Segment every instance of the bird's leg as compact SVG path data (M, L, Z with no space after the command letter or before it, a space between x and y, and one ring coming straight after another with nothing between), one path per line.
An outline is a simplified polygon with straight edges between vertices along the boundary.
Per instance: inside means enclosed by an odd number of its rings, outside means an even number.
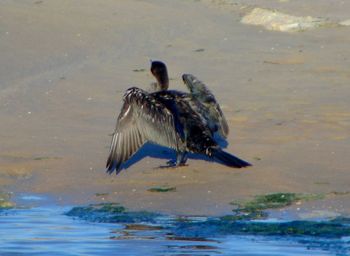
M185 151L179 151L176 156L176 160L169 160L167 163L167 167L171 167L184 166L187 160L187 152Z
M187 156L187 152L185 151L181 151L177 153L177 157L176 164L178 166L184 166L186 162L188 157Z
M166 165L167 164L166 166L163 166L163 168L166 167L164 168L171 167L176 167L176 160L174 159L170 159L172 160L167 161Z

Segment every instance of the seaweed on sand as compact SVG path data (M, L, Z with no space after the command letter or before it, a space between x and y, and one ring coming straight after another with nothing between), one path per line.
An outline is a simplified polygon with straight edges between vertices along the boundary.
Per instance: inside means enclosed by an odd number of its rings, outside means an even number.
M7 193L0 192L0 210L5 209L9 209L14 207L14 203L10 202L10 195L11 194Z
M117 203L101 203L99 204L93 204L86 206L81 206L75 207L66 213L66 215L80 218L85 220L98 222L117 223L128 223L151 222L155 222L155 219L160 216L160 214L144 211L129 211L124 207Z
M274 193L263 195L259 195L254 197L254 199L246 202L232 202L231 204L236 207L233 211L234 214L222 217L227 220L243 220L262 219L268 216L265 210L281 208L289 206L296 202L301 201L307 201L320 199L324 196L320 195L314 194L309 194L287 193L280 192L278 193Z

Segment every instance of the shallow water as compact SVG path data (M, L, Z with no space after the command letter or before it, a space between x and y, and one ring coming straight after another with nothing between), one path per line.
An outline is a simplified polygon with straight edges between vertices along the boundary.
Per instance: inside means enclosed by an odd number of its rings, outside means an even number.
M257 236L251 235L247 236L237 235L220 235L214 234L210 237L198 239L184 236L178 237L172 232L171 226L175 218L167 217L160 217L156 223L149 224L141 223L133 223L133 225L100 223L86 221L64 215L70 208L51 206L49 207L40 207L8 210L0 212L0 255L349 255L349 241L342 239L324 239L309 237Z

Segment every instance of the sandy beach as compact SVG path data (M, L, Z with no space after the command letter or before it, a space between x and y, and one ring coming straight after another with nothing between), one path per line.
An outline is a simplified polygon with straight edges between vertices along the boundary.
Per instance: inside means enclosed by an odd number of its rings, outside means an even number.
M232 209L230 202L268 193L287 192L325 195L323 199L294 206L291 211L334 213L345 216L350 215L350 92L349 88L350 74L350 26L328 26L306 31L289 33L267 30L260 26L243 24L239 21L247 11L255 7L276 9L290 15L321 17L337 22L349 19L350 4L345 1L310 0L306 1L209 1L159 0L111 1L78 0L6 1L0 2L0 141L0 187L2 192L39 194L49 195L55 204L72 205L111 201L120 203L130 209L189 215L221 215L230 213ZM230 125L227 151L251 162L253 167L242 169L234 169L215 163L190 158L187 166L175 169L160 168L171 156L165 154L164 159L147 157L124 170L117 176L105 174L105 164L109 151L109 144L121 106L122 93L132 85L147 89L153 80L149 71L150 59L165 61L168 66L172 89L186 90L181 79L182 73L192 73L206 83L216 96ZM148 192L149 187L165 186L176 187L176 192L160 193Z

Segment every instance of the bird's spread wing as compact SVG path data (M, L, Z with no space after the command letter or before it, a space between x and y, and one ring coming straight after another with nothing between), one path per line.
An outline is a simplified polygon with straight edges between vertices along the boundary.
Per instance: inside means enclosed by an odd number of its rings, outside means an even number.
M108 173L112 173L115 169L117 174L120 172L122 163L128 160L142 145L148 141L154 142L154 143L172 148L177 149L184 143L176 131L172 113L161 103L156 100L152 95L138 88L134 87L127 90L123 98L124 103L121 112L118 117L115 131L113 134L109 155L106 166Z
M214 96L204 83L199 80L194 76L190 74L184 74L182 77L184 82L190 91L193 98L194 98L206 107L206 113L202 113L207 117L209 123L212 123L216 125L220 134L224 138L226 138L229 132L229 128L227 122L221 109Z

